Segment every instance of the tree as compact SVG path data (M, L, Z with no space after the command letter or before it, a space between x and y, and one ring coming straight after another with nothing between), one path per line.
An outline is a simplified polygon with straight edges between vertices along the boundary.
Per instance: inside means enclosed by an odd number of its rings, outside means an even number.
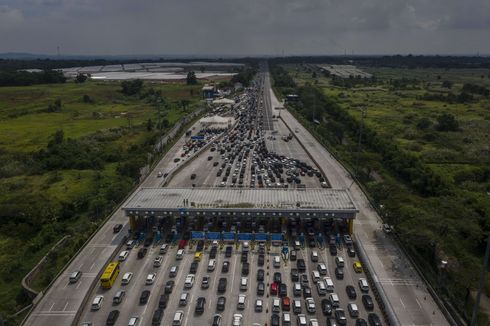
M197 84L197 79L194 71L189 71L187 75L186 80L187 85L193 85Z
M444 82L443 80L442 87L446 88L451 89L453 85L453 82L448 80L445 80Z
M459 124L455 117L451 114L447 113L442 113L444 114L439 115L437 119L438 124L436 125L437 130L442 131L455 131L459 130Z
M84 83L87 79L88 78L87 75L80 73L76 76L75 81L77 83Z
M151 119L152 118L148 119L146 126L147 130L150 131L153 129L153 123Z
M121 90L123 94L128 95L134 95L140 93L143 87L143 81L139 79L135 79L137 80L123 81L121 84L122 90Z
M425 130L429 128L430 127L432 123L427 117L424 117L418 120L416 125L417 129L421 130Z
M179 102L181 106L183 111L186 112L187 109L189 104L190 104L190 101L185 99L180 100Z
M85 103L92 103L93 101L91 97L89 95L85 94L82 97L82 102Z

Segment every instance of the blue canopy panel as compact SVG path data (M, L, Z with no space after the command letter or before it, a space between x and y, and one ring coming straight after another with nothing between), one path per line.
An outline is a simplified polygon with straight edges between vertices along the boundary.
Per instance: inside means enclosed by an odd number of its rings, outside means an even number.
M194 240L203 240L205 239L205 235L204 232L200 231L192 231L191 234L191 239Z
M207 232L206 238L209 240L213 241L214 240L219 240L221 239L221 235L220 232Z
M255 241L262 242L268 241L267 240L267 234L265 233L256 233L255 236Z
M282 242L283 238L282 240L282 233L271 233L271 241L276 242Z
M240 241L251 241L253 238L253 234L251 233L239 233L237 236L237 240Z
M223 241L235 241L235 233L233 232L223 232L222 235Z

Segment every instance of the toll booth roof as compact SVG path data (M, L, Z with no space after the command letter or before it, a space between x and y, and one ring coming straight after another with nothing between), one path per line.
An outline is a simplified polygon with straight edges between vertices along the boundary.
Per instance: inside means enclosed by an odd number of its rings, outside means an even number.
M251 189L229 188L140 188L122 207L124 211L143 210L149 211L176 210L184 208L189 210L210 209L239 210L278 210L299 211L304 210L313 211L357 213L358 211L347 189L316 188L304 189Z

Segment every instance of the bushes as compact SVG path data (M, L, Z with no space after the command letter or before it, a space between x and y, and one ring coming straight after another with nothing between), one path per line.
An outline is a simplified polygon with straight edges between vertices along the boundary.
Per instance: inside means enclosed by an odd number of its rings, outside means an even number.
M45 70L41 72L14 71L6 71L0 72L0 86L26 86L38 84L46 84L65 83L66 79L61 71L55 70Z

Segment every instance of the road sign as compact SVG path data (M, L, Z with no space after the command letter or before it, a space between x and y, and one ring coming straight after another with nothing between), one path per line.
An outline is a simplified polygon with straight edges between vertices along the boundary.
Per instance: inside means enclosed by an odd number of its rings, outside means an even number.
M206 237L207 239L212 241L215 240L219 240L221 239L221 235L220 232L207 232Z
M282 233L271 233L271 241L275 242L280 241L282 241Z
M256 233L255 236L255 241L257 241L262 242L267 240L267 234L265 233Z
M250 233L238 233L237 238L238 241L251 241L253 238L252 234Z
M192 231L191 234L191 239L194 240L204 240L205 236L204 237L204 232L200 231Z
M223 232L222 235L223 241L235 241L235 233L233 232Z

